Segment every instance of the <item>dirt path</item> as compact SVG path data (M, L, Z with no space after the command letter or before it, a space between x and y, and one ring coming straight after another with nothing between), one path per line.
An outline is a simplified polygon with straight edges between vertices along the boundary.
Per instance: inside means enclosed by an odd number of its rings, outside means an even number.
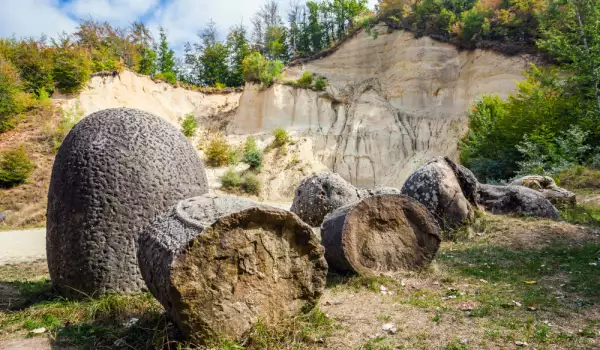
M0 265L4 265L8 264L33 261L39 259L45 259L46 255L45 240L46 231L44 227L39 229L35 229L20 231L10 231L0 232Z

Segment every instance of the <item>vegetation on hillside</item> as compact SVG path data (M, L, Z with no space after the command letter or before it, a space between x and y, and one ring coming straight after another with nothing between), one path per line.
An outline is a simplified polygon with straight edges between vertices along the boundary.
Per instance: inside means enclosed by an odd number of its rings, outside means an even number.
M461 161L473 170L480 179L485 181L506 179L525 174L557 175L571 167L585 166L591 168L600 168L600 85L600 8L595 0L549 0L544 15L539 17L540 36L535 43L558 61L558 67L542 68L533 65L527 73L525 80L519 83L517 91L504 100L494 96L484 96L475 104L470 112L469 134L461 141Z

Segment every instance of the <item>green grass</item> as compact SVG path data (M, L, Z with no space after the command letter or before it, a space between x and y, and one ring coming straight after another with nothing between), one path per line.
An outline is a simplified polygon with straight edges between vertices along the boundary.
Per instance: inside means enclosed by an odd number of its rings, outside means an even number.
M564 220L571 223L576 224L590 225L593 226L600 227L600 206L594 205L585 204L581 204L571 208L566 208L561 210L561 215Z

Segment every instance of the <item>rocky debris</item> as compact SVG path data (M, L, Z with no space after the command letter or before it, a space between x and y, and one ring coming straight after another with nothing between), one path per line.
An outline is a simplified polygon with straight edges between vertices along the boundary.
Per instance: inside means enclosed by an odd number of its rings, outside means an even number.
M479 203L487 210L494 214L516 214L543 218L560 219L559 211L540 193L532 189L520 186L503 186L480 184L479 191L480 198Z
M376 187L378 188L370 189L358 189L360 198L366 198L372 196L382 195L393 194L399 195L401 194L401 190L396 188L386 187Z
M113 292L138 292L144 285L138 267L136 255L135 240L139 231L157 215L179 200L207 192L206 176L203 165L196 152L181 132L157 116L135 109L118 108L100 111L92 114L78 123L68 135L57 153L52 173L48 197L46 250L50 275L55 288L64 296L76 297Z
M152 222L140 237L138 254L141 272L150 291L158 299L187 338L196 344L205 344L223 335L231 339L239 339L250 330L258 320L270 325L294 316L302 306L315 304L324 289L328 267L324 255L324 249L310 227L291 212L235 197L207 195L182 201Z
M402 188L402 194L406 195L415 199L425 206L433 215L443 229L460 227L474 219L474 210L472 202L475 196L472 192L477 188L477 181L473 182L474 176L464 167L459 167L448 159L439 157L432 159L412 174L406 181Z
M425 207L415 200L404 195L381 195L367 198L355 203L339 208L327 216L321 228L322 240L325 250L325 256L330 267L338 272L345 273L355 273L363 275L376 275L380 273L419 268L430 262L434 257L441 241L440 230L435 220Z
M305 222L314 227L320 226L326 215L336 209L359 200L362 194L353 186L336 173L325 173L315 174L303 180L296 190L295 197L291 209L292 212L296 214ZM362 195L366 195L365 191Z
M553 178L546 176L531 175L520 178L512 182L509 186L523 186L537 191L543 195L547 199L556 206L575 206L577 203L576 194L558 186L557 186Z
M6 220L7 218L12 212L11 210L7 210L0 212L0 222L2 222Z

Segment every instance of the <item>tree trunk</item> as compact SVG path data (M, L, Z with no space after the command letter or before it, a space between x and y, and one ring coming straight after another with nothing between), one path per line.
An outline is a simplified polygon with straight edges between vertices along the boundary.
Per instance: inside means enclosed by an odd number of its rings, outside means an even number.
M235 340L242 338L259 319L268 324L273 324L295 315L302 306L315 304L325 287L327 268L323 248L310 227L293 214L287 211L267 206L242 198L209 195L182 201L165 215L156 219L141 237L138 252L139 264L145 281L151 292L161 303L187 338L197 344L205 344L223 336Z
M330 267L340 273L356 273L362 275L375 275L409 269L417 269L429 263L434 257L441 241L440 230L435 219L424 206L412 198L402 195L381 195L368 198L338 209L326 217L321 229L322 240L325 247L325 256Z

